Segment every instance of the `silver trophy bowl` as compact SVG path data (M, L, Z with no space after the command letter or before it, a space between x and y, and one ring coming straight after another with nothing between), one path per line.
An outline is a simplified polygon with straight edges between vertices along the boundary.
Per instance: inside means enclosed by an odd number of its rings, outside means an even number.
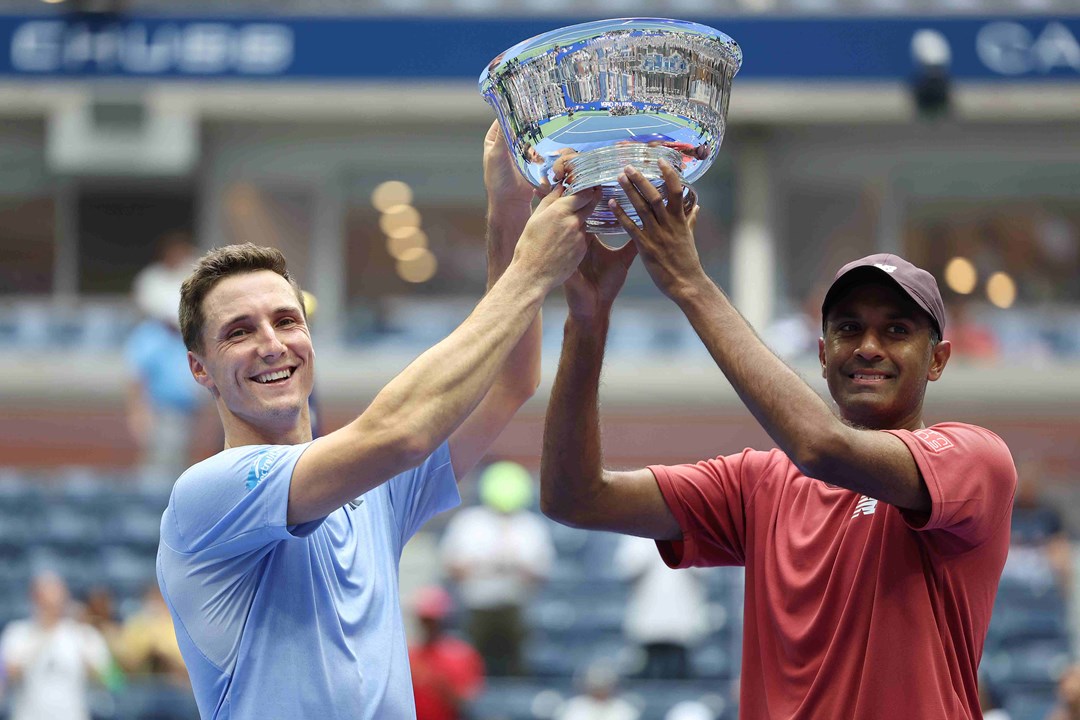
M683 176L685 207L692 208L696 197L689 185L713 164L724 136L731 83L742 62L742 52L734 40L722 32L697 23L659 18L620 18L583 23L545 33L519 43L494 58L479 76L480 92L495 111L518 168L533 185L555 181L555 162L564 157L568 192L602 186L603 198L587 221L589 232L611 236L624 232L607 204L612 197L637 222L637 213L616 180L627 163L639 169L663 193L667 193L656 162L664 158Z

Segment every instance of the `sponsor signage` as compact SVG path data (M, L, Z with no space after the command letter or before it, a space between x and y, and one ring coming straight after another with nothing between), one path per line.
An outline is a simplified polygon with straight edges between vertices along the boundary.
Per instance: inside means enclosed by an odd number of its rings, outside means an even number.
M0 15L0 76L43 79L108 78L289 80L476 79L498 50L534 35L583 19L374 18L300 18L296 17L198 18L83 15L73 13L31 16ZM915 34L928 29L945 41L951 58L950 72L957 80L1013 82L1039 80L1070 82L1080 81L1080 17L1022 17L952 18L691 18L725 31L741 44L746 58L738 80L823 80L890 81L908 79L918 70L910 47ZM679 63L680 57L655 57L660 68Z

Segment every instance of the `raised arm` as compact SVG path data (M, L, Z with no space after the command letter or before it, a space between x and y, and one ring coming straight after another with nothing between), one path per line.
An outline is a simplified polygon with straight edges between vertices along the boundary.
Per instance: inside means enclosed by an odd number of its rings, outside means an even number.
M613 210L636 244L648 272L659 289L679 306L740 398L777 445L807 475L906 509L929 512L930 496L911 453L900 439L889 433L852 428L840 420L810 386L770 350L705 272L699 261L692 231L680 203L664 204L657 189L631 167L619 179L644 223L640 229L615 205ZM660 161L670 197L681 197L681 180L669 165Z
M517 411L534 393L540 381L542 329L541 313L537 312L535 318L504 362L491 388L479 405L450 437L450 453L456 477L461 478L480 460ZM502 276L512 260L516 243L524 230L532 212L533 187L518 171L505 144L498 121L491 125L485 138L483 155L484 181L488 199L487 274L487 288L488 292Z
M358 418L341 429L318 440L297 461L290 488L288 522L292 524L320 518L354 498L408 468L417 465L449 437L474 410L495 381L506 361L534 320L547 293L573 271L585 250L584 221L598 198L598 193L580 193L563 198L561 186L542 201L526 226L508 269L479 303L467 319L444 340L420 356L386 386Z
M632 242L614 253L593 240L579 270L565 285L569 311L564 331L563 349L546 416L541 467L541 506L544 513L559 522L576 527L614 531L659 539L679 538L679 526L664 500L652 472L646 468L630 472L611 472L603 469L598 410L598 389L612 305L637 251Z

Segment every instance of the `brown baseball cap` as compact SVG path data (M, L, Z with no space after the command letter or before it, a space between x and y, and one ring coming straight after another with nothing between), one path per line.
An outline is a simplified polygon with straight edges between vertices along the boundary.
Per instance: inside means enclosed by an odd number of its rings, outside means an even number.
M822 304L822 319L823 325L829 309L844 292L859 283L884 279L889 280L929 315L940 335L944 333L945 321L944 304L936 280L932 274L893 254L880 253L870 255L846 264L837 272Z

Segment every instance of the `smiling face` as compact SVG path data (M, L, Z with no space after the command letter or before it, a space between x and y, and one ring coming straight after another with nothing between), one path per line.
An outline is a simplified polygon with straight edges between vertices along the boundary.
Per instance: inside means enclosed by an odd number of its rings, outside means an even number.
M819 360L831 394L845 420L857 426L875 429L915 429L922 426L921 412L927 382L940 377L952 349L947 341L933 343L931 335L932 323L928 315L895 286L888 282L856 284L832 304L825 319L825 335L819 342Z
M227 447L258 443L289 444L311 440L308 400L313 385L314 355L309 331L294 288L285 278L268 269L228 276L216 283L201 302L205 319L199 352L189 352L189 364L196 380L213 393L224 425Z

